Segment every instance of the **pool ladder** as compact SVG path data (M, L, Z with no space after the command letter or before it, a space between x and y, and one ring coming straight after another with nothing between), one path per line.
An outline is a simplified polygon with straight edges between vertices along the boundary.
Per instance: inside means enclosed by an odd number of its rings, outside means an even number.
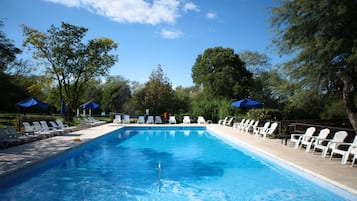
M158 189L159 193L161 189L161 167L162 169L161 165L161 161L159 161L158 166Z

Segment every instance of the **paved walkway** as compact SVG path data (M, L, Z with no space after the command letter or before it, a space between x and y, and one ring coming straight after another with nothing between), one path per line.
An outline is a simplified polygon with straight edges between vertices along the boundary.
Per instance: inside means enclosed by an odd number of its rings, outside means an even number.
M288 164L310 174L315 177L337 186L347 191L357 195L357 165L353 168L349 165L342 165L339 158L331 160L322 158L320 154L305 153L305 150L297 150L291 147L287 146L281 144L281 140L273 139L266 139L239 132L231 127L228 127L215 124L208 124L207 128L223 138L233 142L242 144L253 150L267 154L270 157ZM108 133L121 127L122 126L111 124L104 125L90 128L67 134L68 135L54 137L18 146L0 150L0 176L20 170L36 163L60 153L71 149L92 139ZM79 139L82 141L75 141Z
M12 147L5 149L0 149L0 177L9 173L11 173L22 169L60 153L64 151L69 150L92 139L96 138L119 128L121 126L110 124L105 124L105 125L93 127L77 131L60 136L53 137L17 146ZM81 141L77 141L78 138Z

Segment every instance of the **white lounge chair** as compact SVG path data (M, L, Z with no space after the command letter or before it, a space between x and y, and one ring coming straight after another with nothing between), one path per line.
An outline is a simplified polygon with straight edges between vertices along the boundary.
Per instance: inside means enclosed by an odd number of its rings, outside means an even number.
M59 131L59 132L63 134L64 133L68 132L69 131L63 128L60 128L56 122L54 121L49 121L49 124L52 126L48 128L53 129L55 129Z
M21 140L19 139L10 137L1 126L0 129L0 139L1 145L7 147L9 145L11 145L16 144L21 142Z
M152 116L148 116L146 123L149 124L154 124L154 117Z
M265 130L261 133L263 137L264 138L265 138L270 135L272 135L277 128L278 124L279 123L275 122L273 123L272 123L270 127Z
M137 122L139 124L144 124L145 122L145 117L143 116L139 116Z
M66 124L63 123L62 120L59 119L55 120L55 121L59 127L60 128L65 130L66 131L71 132L77 130L77 127L75 126L70 126Z
M268 121L264 123L263 127L257 127L253 130L253 134L257 136L258 135L261 133L265 132L266 128L267 130L270 125L270 122Z
M237 127L239 129L237 130L244 131L244 128L247 127L252 120L248 119L247 119Z
M252 124L254 125L249 128L248 129L248 133L252 133L253 135L254 130L258 128L259 123L258 119L257 121L254 122L256 123Z
M233 124L233 128L237 128L237 129L242 125L243 125L245 121L244 117L240 122L237 122Z
M234 125L233 124L234 117L230 117L226 122L225 121L223 125L228 126Z
M35 135L35 130L33 126L31 126L29 122L23 122L23 123L25 130L25 134L31 135Z
M42 127L38 121L33 121L35 122L32 122L34 126L35 135L36 134L38 134L46 137L50 137L54 135L55 133L56 132L49 131L45 131Z
M348 159L350 155L354 155L355 156L357 152L357 135L356 135L352 143L336 143L336 146L333 148L331 150L330 161L335 154L343 156L342 157L341 162L342 164L346 164ZM346 148L347 149L343 149L344 146L349 146L344 148ZM352 166L354 162L355 161L353 161ZM355 157L354 158L355 160Z
M306 146L306 152L310 152L312 146L316 139L326 139L330 132L330 129L326 128L325 129L321 129L318 135L319 136L309 136L303 137L301 141L300 148L303 148L301 147Z
M176 120L175 116L170 116L169 119L169 124L176 124Z
M8 125L7 124L6 129L11 137L12 138L19 139L21 141L27 142L35 140L38 137L34 136L26 135L21 135L17 132L15 130L12 126Z
M130 124L130 115L123 115L123 123L126 124Z
M314 144L313 154L317 148L318 149L322 151L322 157L325 158L327 154L330 149L334 149L336 147L337 143L342 143L347 136L349 134L345 131L339 131L335 133L333 139L316 139L316 144Z
M184 116L183 119L183 123L186 124L190 124L191 123L190 116Z
M248 133L251 129L252 131L253 124L257 122L258 124L259 122L260 121L251 120L247 126L243 128L243 131Z
M226 116L223 120L219 120L218 123L220 125L224 125L224 124L228 119L230 117Z
M203 116L198 116L197 121L198 124L205 124L206 122Z
M121 115L119 114L115 115L115 118L113 119L113 123L119 124L122 123Z
M291 144L295 144L295 149L298 149L302 140L304 139L304 141L309 141L313 139L311 138L315 132L316 130L316 128L314 127L308 127L305 132L304 134L297 133L291 134L290 143Z
M155 116L155 124L162 124L162 121L161 116Z
M106 123L106 121L102 121L98 120L91 116L90 116L87 118L89 122L91 122L95 125L102 125Z
M40 125L41 125L43 131L50 132L52 136L53 135L59 135L64 133L64 130L58 129L51 127L52 128L48 127L48 125L46 121L40 121Z

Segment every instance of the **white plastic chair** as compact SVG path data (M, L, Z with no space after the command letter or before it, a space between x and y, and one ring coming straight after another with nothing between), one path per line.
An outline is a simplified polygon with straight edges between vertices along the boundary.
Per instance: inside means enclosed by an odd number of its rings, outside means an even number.
M239 122L237 122L233 124L233 128L234 128L238 129L240 126L244 124L245 120L244 118Z
M162 124L162 121L161 116L155 116L155 124Z
M183 123L186 124L190 124L191 123L190 116L184 116L183 119Z
M113 123L119 124L122 123L121 115L120 114L116 114L118 115L115 115L115 117L113 121Z
M266 137L273 134L276 129L278 125L278 124L279 123L275 122L271 124L271 126L264 131L262 132L263 138L267 138Z
M176 120L175 116L170 116L169 119L169 123L172 124L176 124Z
M257 136L258 135L264 131L270 126L270 122L268 121L264 123L263 127L257 127L253 130L253 134Z
M348 135L346 131L337 131L334 135L333 139L316 139L316 142L314 146L313 153L314 153L316 149L318 149L322 151L322 157L325 158L327 154L327 153L330 149L334 149L337 145L338 143L342 143L347 136ZM323 144L326 143L327 141L327 144Z
M205 124L206 122L203 116L198 116L197 121L198 124Z
M330 129L326 128L321 130L320 131L318 135L319 136L314 136L304 137L302 138L300 148L303 148L301 147L306 146L306 152L309 152L310 151L312 146L316 139L326 139L330 132Z
M250 133L248 132L253 131L253 129L255 126L256 128L259 123L259 121L256 121L252 120L247 127L244 128L244 132Z
M126 124L130 124L130 116L128 115L123 115L123 123Z
M139 124L144 124L145 122L145 117L143 116L139 116L137 122Z
M64 131L69 131L69 132L77 130L77 127L75 126L70 126L68 125L63 123L62 120L58 119L57 118L56 122L59 127L60 128L66 130Z
M350 155L354 155L354 160L356 159L357 149L357 137L356 135L352 143L336 143L336 146L333 148L331 150L330 161L335 154L343 156L342 157L341 162L342 164L346 164L348 159ZM348 148L347 150L343 149L340 148L343 146L348 146ZM353 160L352 165L353 167L354 162Z
M154 124L154 117L152 116L148 116L146 123L149 124Z
M296 134L298 133L291 134L290 144L296 143L295 144L295 149L299 148L300 144L303 139L306 141L309 141L313 138L311 138L315 132L316 130L316 128L314 127L308 127L305 132L304 134Z

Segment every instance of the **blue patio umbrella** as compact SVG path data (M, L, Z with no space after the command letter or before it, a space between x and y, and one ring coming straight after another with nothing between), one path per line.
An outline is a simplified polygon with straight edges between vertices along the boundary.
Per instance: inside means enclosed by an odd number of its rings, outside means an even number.
M37 99L33 97L31 97L29 98L24 100L18 103L16 103L16 106L23 108L27 108L36 107L43 109L48 108L49 105L48 104Z
M61 103L61 107L60 114L63 116L66 114L67 110L66 104L64 100L62 98Z
M260 108L264 105L262 104L264 103L256 101L249 98L245 98L240 100L239 100L232 103L232 106L242 108Z
M88 102L83 104L82 107L84 108L95 109L99 107L99 104L96 103L92 101L90 101Z
M91 109L95 109L99 107L99 104L92 101L88 101L90 102L85 103L82 105L83 109L83 116L85 116L85 109L88 108L89 110L89 116L91 116Z

